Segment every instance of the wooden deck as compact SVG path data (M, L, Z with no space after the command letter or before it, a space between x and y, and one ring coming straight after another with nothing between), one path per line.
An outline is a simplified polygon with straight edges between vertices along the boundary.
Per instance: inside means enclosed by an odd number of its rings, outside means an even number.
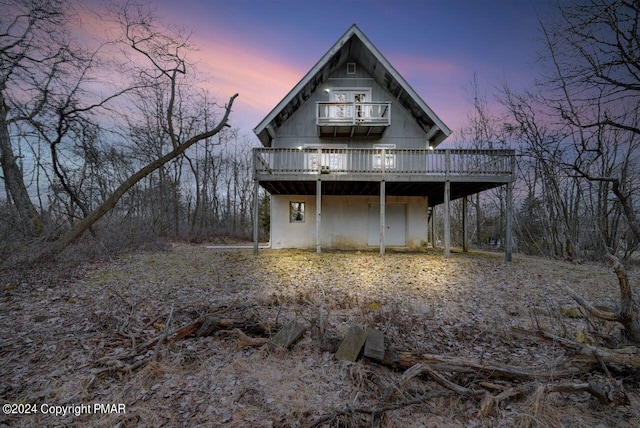
M257 196L260 185L271 194L316 195L316 246L319 254L321 239L321 215L322 195L380 195L380 254L385 255L385 202L387 196L427 196L430 207L444 204L444 219L445 257L450 256L450 201L500 186L506 185L506 216L505 259L511 261L512 187L515 176L515 152L511 150L466 150L446 149L442 150L402 149L343 149L323 148L313 149L301 148L256 148L253 153L254 177L254 191ZM258 197L254 205L254 253L258 253ZM465 219L463 226L464 244L466 249L467 224ZM464 198L463 211L466 220L467 202Z
M388 195L429 196L433 206L443 202L443 188L445 181L452 184L452 200L512 182L514 178L515 164L515 152L511 150L458 150L454 149L438 150L400 149L354 149L256 148L254 152L254 178L271 194L316 194L316 181L322 181L322 194L378 194L380 181L386 182Z

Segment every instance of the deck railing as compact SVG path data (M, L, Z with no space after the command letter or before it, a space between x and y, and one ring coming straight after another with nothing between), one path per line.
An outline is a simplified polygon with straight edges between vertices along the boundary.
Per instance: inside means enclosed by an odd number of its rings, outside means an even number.
M390 173L402 175L473 176L512 176L514 172L514 150L465 150L449 149L441 150L405 149L340 149L284 148L280 149L270 148L255 148L254 153L254 163L255 175L266 180L266 176L304 174L369 174Z
M373 124L386 126L390 125L390 110L391 102L351 102L347 103L333 102L318 102L316 112L317 126L330 125L369 125Z

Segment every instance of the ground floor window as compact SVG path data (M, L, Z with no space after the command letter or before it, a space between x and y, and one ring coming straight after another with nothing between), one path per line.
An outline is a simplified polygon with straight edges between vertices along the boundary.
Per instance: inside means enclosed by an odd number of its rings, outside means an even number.
M305 222L305 202L298 202L290 201L290 223L299 222Z

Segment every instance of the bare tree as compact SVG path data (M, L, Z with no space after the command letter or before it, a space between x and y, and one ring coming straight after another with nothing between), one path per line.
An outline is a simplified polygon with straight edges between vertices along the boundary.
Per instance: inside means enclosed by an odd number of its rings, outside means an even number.
M8 18L0 17L4 31L0 36L2 59L1 115L3 178L8 198L29 228L29 235L42 234L45 229L26 189L36 191L43 215L47 220L47 238L53 242L43 254L58 253L89 229L98 236L111 225L127 219L156 233L179 236L185 232L214 234L243 235L252 214L253 196L248 141L238 139L237 131L227 129L235 94L224 106L216 105L207 94L197 89L196 70L186 58L190 49L190 33L160 24L150 7L132 2L111 5L108 14L101 13L100 20L112 24L102 38L89 40L76 37L82 35L81 14L75 14L73 0L0 0L11 12ZM24 171L20 157L24 146L34 164ZM95 81L103 82L109 68L111 84L101 83L97 91ZM28 186L32 173L37 180L37 189ZM195 209L191 210L191 196L195 194ZM25 90L29 91L29 97L19 96ZM189 191L195 182L195 193Z
M578 220L582 209L583 194L580 182L573 177L561 166L572 162L574 155L572 148L568 145L566 132L548 123L549 118L545 113L544 105L536 95L530 93L516 94L504 87L502 102L516 125L510 124L507 129L520 145L520 170L532 175L527 197L530 206L539 206L544 208L542 220L544 235L532 237L533 242L544 243L552 251L549 255L572 259L576 257L580 240L580 224Z
M572 169L576 176L595 182L607 183L621 208L628 226L636 240L640 239L640 225L637 218L633 199L640 189L636 181L638 174L638 146L640 142L640 2L623 0L590 0L560 8L562 20L551 25L542 24L547 43L548 57L554 74L550 80L551 88L546 97L548 105L556 111L569 131L575 154L574 162L567 162L565 166ZM616 159L613 168L600 168L607 159Z
M40 90L61 73L61 64L66 63L68 51L66 48L65 33L68 15L67 5L62 0L39 0L33 1L11 0L1 0L0 5L2 12L0 19L0 159L5 187L28 235L40 235L45 231L40 215L30 199L12 142L10 127L18 122L28 120L39 114L47 107L49 93Z
M565 119L574 125L584 129L603 127L613 127L640 135L640 127L637 120L640 109L640 11L640 2L633 0L586 0L572 5L563 5L559 8L561 19L548 25L543 24L549 55L556 72L552 80L563 93L562 112Z
M463 143L467 148L489 150L507 148L506 134L503 129L503 119L491 111L486 97L481 90L477 74L474 73L471 86L473 109L468 115L468 125L459 132ZM476 194L470 201L475 210L475 225L474 229L475 241L478 246L492 242L504 242L504 229L502 220L505 212L503 188L498 188L493 190Z
M477 75L475 72L472 80L473 102L473 110L468 116L469 125L461 130L461 136L464 141L470 148L477 149L491 149L495 138L494 127L494 123L488 110L486 98L481 93ZM481 195L477 193L472 203L475 207L476 214L475 219L475 237L476 245L480 246L482 242L481 232L482 218Z
M223 116L215 126L204 128L200 124L190 123L187 127L180 114L180 89L188 72L189 64L185 58L189 48L189 36L181 32L173 33L166 28L159 27L150 10L128 2L118 10L118 20L123 33L123 41L138 57L131 60L145 84L141 85L156 88L156 94L160 94L166 102L162 103L164 109L160 126L170 145L168 150L149 162L126 179L96 208L57 240L50 249L53 254L58 253L79 237L114 207L123 195L145 177L182 155L186 150L195 144L217 134L227 126L233 103L238 94L233 95L225 106Z
M73 3L61 0L35 1L10 0L4 5L9 12L3 26L7 30L0 36L2 65L2 76L0 80L0 139L6 188L20 216L31 219L31 234L43 234L44 225L32 203L25 185L26 172L18 166L13 149L14 142L20 138L32 147L33 158L38 163L36 169L52 167L45 173L58 196L69 198L64 203L70 221L89 215L90 201L83 197L81 185L87 175L80 174L79 181L74 184L69 166L86 155L84 162L95 156L95 142L101 131L101 126L91 117L98 108L104 114L109 103L131 90L133 86L126 86L102 97L89 89L96 79L94 71L105 67L100 58L102 45L92 49L75 42L71 27L78 26L78 17L74 14ZM43 146L48 153L48 159L44 161ZM71 159L66 157L65 151L70 151Z
M585 201L595 201L596 207L588 211L595 214L600 236L607 252L616 253L619 245L610 243L619 239L622 229L629 229L637 243L640 238L640 225L637 218L635 201L639 192L640 106L640 3L636 0L584 0L576 3L559 5L560 21L541 23L547 50L546 58L551 74L542 88L536 112L546 116L545 125L534 117L531 100L535 97L521 98L508 95L507 100L519 133L526 136L535 159L549 166L544 176L563 176L579 193L571 194L566 185L555 185L550 188L563 202L561 206L568 208L567 214L563 214L568 226L576 224L578 234L584 222L580 214ZM572 296L589 314L603 320L619 322L627 339L640 344L639 310L623 266L612 253L606 256L611 263L620 283L620 304L611 311L598 310L583 298L565 287ZM624 224L610 223L609 214L619 212ZM537 132L545 127L552 130L548 134ZM581 195L586 192L591 193L587 199ZM553 137L547 140L544 135Z

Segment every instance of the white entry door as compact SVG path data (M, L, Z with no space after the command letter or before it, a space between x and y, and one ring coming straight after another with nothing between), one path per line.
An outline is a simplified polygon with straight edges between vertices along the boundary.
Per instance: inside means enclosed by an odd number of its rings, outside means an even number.
M385 237L385 242L387 246L406 246L406 204L386 204L385 222L386 224ZM373 246L380 246L380 206L376 204L370 204L368 216L368 245Z

